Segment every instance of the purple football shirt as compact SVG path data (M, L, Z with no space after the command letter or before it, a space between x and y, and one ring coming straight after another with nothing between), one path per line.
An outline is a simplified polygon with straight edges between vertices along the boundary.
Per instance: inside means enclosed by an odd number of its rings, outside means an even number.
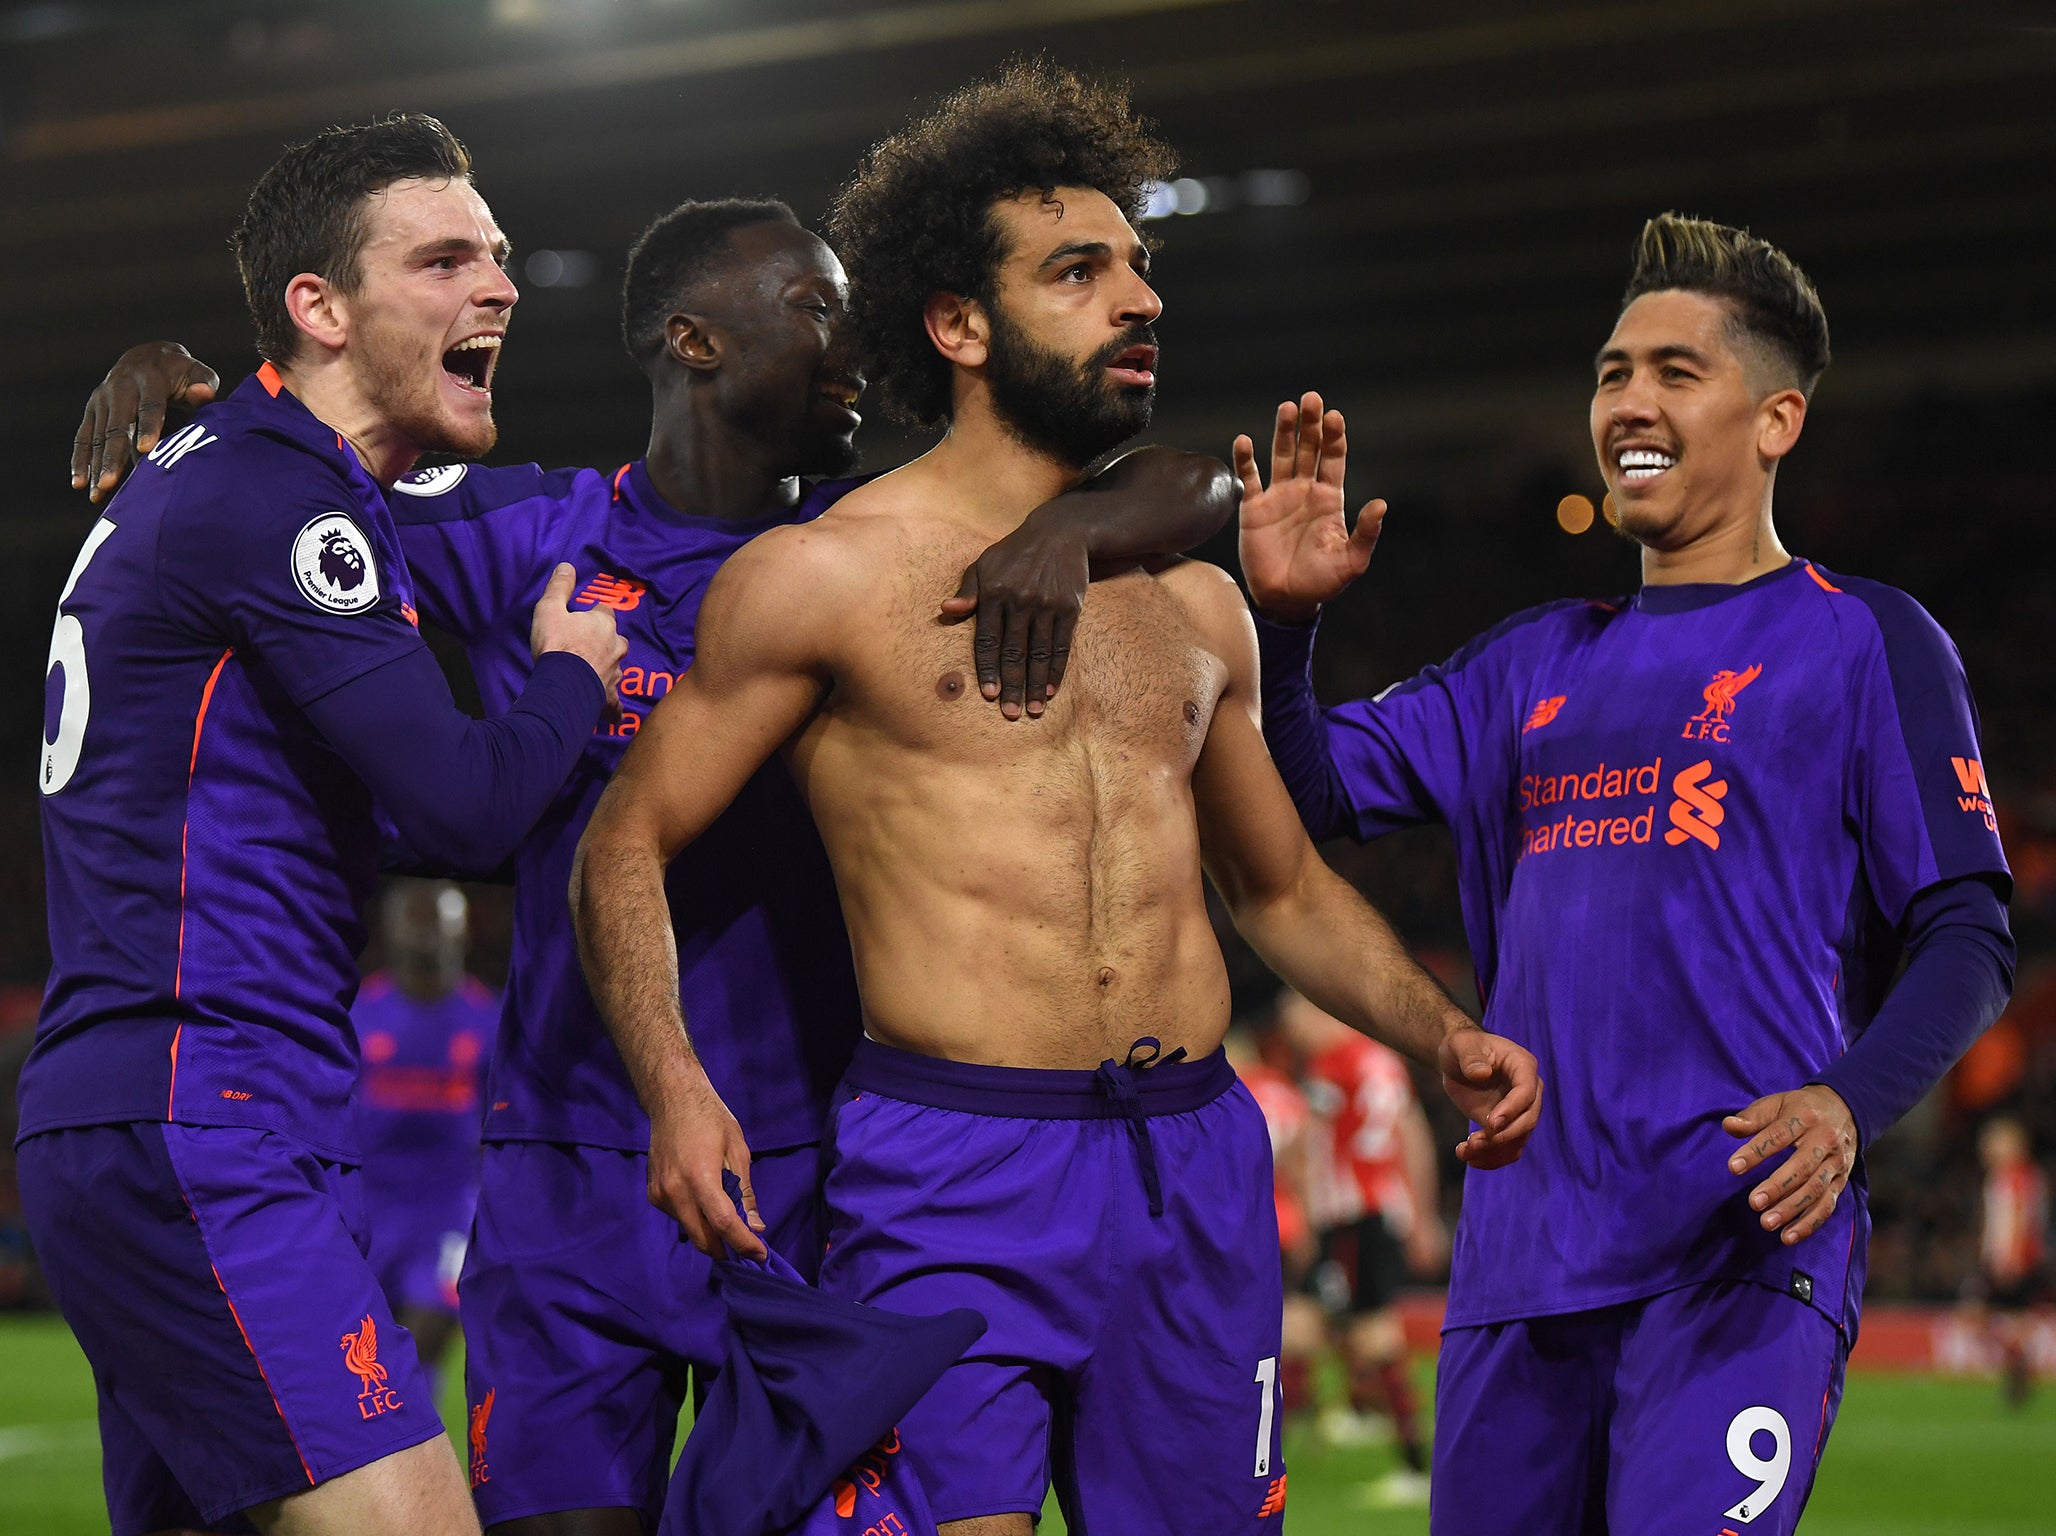
M338 1159L354 1154L350 1101L358 1066L348 1015L364 936L358 913L378 874L369 791L305 718L304 706L423 645L412 623L410 582L381 494L337 435L281 387L268 367L158 444L91 529L61 597L50 661L40 775L52 968L35 1043L21 1079L21 1136L61 1127L147 1119L279 1129Z
M1349 801L1337 824L1310 830L1366 837L1434 819L1451 827L1460 864L1464 918L1492 1028L1533 1050L1547 1085L1541 1123L1518 1164L1466 1178L1446 1321L1459 1327L1601 1307L1716 1278L1750 1279L1799 1296L1854 1335L1869 1228L1861 1170L1824 1228L1791 1248L1761 1230L1745 1201L1761 1176L1728 1173L1734 1142L1719 1121L1764 1094L1806 1084L1843 1053L1875 1013L1899 956L1894 930L1914 894L1945 879L2007 873L1981 764L1975 713L1954 645L1905 593L1798 562L1747 584L1650 587L1622 605L1567 602L1524 612L1380 697L1325 711L1325 743ZM1266 626L1267 692L1308 686L1288 631Z
M392 509L427 619L465 639L484 700L494 710L516 695L530 673L529 614L557 561L572 562L581 582L574 606L608 605L629 648L622 665L622 720L597 729L577 770L517 853L513 954L485 1115L485 1139L563 1141L631 1151L647 1149L648 1123L582 977L566 897L574 850L607 780L646 715L693 662L698 608L714 575L729 556L767 528L816 516L852 482L823 483L794 511L742 522L687 516L663 501L638 462L613 473L468 466L425 470L398 482ZM707 1072L757 1152L819 1140L829 1099L861 1031L854 973L831 871L810 814L782 763L773 760L752 778L730 808L671 865L667 878L687 1023Z

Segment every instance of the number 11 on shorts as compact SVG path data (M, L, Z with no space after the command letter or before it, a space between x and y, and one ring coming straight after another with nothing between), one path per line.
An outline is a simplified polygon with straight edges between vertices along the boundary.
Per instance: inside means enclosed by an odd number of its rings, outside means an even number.
M1270 1473L1272 1433L1277 1396L1276 1390L1277 1356L1265 1358L1258 1363L1254 1380L1263 1389L1256 1440L1254 1476L1265 1477Z

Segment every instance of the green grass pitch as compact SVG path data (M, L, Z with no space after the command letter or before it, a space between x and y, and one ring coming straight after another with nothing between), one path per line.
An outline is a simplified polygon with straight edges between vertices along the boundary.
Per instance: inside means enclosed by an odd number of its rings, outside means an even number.
M1990 1382L1860 1373L1853 1377L1802 1529L1810 1536L2045 1536L2053 1529L2048 1476L2056 1464L2056 1384L2044 1389L2022 1414L2005 1411ZM0 1316L0 1532L12 1536L87 1536L107 1530L100 1492L93 1388L84 1360L60 1319L47 1316ZM1365 1488L1393 1465L1384 1449L1329 1450L1303 1428L1288 1435L1288 1529L1302 1536L1417 1536L1427 1530L1425 1511L1367 1508ZM443 1405L447 1422L461 1427L461 1408L451 1381ZM1060 1520L1043 1524L1043 1536L1062 1531Z

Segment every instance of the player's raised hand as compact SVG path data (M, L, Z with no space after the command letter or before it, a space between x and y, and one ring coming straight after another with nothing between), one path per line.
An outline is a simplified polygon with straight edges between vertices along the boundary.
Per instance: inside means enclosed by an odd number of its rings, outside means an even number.
M619 707L620 664L628 643L618 635L613 611L600 603L582 611L569 608L578 584L575 569L568 561L557 564L533 613L531 636L532 655L538 658L549 651L565 651L579 656L590 664L604 685L609 707Z
M1535 1057L1515 1042L1475 1027L1455 1030L1444 1038L1438 1050L1445 1094L1478 1126L1456 1149L1456 1155L1471 1168L1493 1169L1515 1162L1538 1123L1543 1085Z
M941 618L952 624L976 613L973 641L974 666L983 697L999 702L1002 714L1009 720L1040 715L1062 681L1090 577L1089 555L1083 535L1071 527L1031 519L990 547L964 573L959 588L942 606Z
M738 1122L703 1073L696 1081L669 1096L652 1114L647 1186L650 1202L674 1218L693 1245L711 1258L725 1258L730 1251L755 1261L765 1258L766 1247L758 1235L764 1228L749 1177L750 1153ZM724 1184L724 1174L732 1175L739 1186L742 1214Z
M70 482L73 490L86 489L95 505L108 497L137 458L155 448L169 409L197 406L214 400L219 387L218 374L174 342L156 342L136 345L122 355L90 397L71 454Z
M1354 530L1348 526L1344 496L1346 433L1342 412L1324 409L1320 394L1309 392L1298 403L1286 402L1278 407L1271 456L1271 481L1267 488L1259 477L1252 438L1237 436L1232 449L1232 464L1241 482L1239 552L1244 578L1256 608L1267 617L1288 622L1306 622L1366 570L1387 509L1384 500L1372 500L1360 510Z
M1778 1170L1752 1190L1748 1201L1766 1231L1780 1232L1784 1244L1794 1244L1813 1234L1831 1215L1852 1171L1859 1148L1855 1120L1844 1099L1828 1086L1817 1084L1763 1097L1722 1121L1725 1132L1748 1141L1727 1162L1730 1172L1740 1176L1760 1167L1781 1150L1790 1151Z

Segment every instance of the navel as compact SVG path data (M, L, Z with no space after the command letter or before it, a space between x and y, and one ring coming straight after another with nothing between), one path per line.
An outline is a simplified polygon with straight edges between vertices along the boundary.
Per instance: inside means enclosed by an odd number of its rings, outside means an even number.
M963 694L965 686L963 674L953 671L941 676L936 685L935 692L939 698L946 701L955 700Z
M1101 967L1097 976L1098 985L1103 989L1111 986L1116 979L1116 971L1110 967Z
M1200 717L1200 710L1196 702L1188 700L1184 703L1183 708L1184 717L1188 725L1196 725Z

